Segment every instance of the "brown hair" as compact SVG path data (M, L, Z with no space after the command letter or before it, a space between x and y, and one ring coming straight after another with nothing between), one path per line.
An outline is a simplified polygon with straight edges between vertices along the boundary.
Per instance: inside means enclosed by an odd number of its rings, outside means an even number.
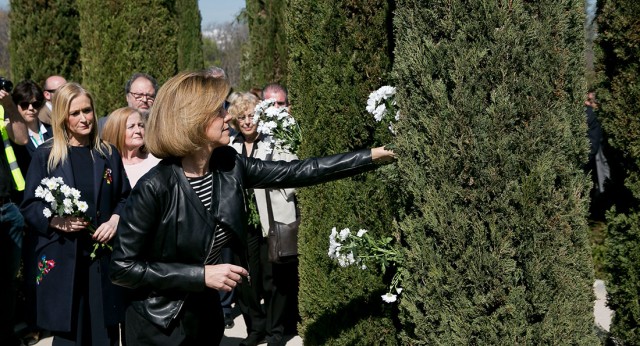
M130 116L135 113L140 114L142 120L144 121L144 117L135 109L130 107L123 107L113 111L108 117L103 129L102 139L114 145L121 154L124 155L125 148L126 133L127 121ZM146 152L144 145L139 149L142 153Z
M201 148L207 143L206 128L213 118L223 111L223 105L230 88L229 84L225 79L209 77L200 72L192 71L178 74L167 81L158 91L156 100L150 112L145 131L145 143L147 150L155 156L160 158L171 157L183 157Z

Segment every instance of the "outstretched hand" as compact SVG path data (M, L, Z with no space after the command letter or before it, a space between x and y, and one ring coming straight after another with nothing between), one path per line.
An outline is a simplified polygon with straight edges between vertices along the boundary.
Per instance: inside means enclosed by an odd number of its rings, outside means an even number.
M396 157L395 153L393 151L385 149L385 147L377 147L371 149L372 159L375 162L384 163L393 161Z
M221 291L230 291L238 285L236 284L242 283L243 277L248 277L249 274L247 270L239 266L230 264L222 264L218 265L205 265L205 286Z

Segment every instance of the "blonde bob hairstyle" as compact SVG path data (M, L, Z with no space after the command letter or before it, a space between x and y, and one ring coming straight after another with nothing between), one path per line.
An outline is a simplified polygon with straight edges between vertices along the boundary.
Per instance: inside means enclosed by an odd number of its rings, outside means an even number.
M238 118L246 115L246 113L250 111L252 115L255 107L261 100L254 94L249 92L243 92L239 93L232 98L230 98L230 105L228 109L228 113L232 116L230 123L234 129L239 130L239 125Z
M130 116L137 113L144 122L144 118L136 109L129 107L123 107L113 111L108 117L103 129L102 135L102 139L114 145L119 152L124 156L126 149L125 143L126 139L127 121ZM144 144L139 150L143 153L146 153Z
M105 156L113 154L110 146L101 141L98 136L97 121L93 98L90 93L77 83L66 83L55 92L52 101L51 123L53 134L52 148L48 160L48 170L50 172L59 165L65 162L67 158L69 150L69 131L67 127L67 122L70 115L70 110L71 102L76 98L82 95L88 96L94 114L94 118L89 136L89 146L94 150Z
M181 158L207 145L206 129L213 119L223 111L223 105L230 88L228 82L224 79L211 77L201 72L183 72L169 79L159 90L154 104L149 115L145 130L145 145L148 151L158 158L175 157Z

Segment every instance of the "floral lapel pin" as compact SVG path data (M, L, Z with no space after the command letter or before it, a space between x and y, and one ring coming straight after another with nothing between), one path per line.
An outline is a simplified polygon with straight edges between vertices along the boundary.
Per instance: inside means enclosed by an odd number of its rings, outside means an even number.
M103 178L106 180L107 184L111 184L113 179L112 178L112 170L110 168L106 168L104 174Z
M51 269L55 267L55 262L53 259L47 260L45 255L43 255L40 262L38 264L38 269L39 271L36 278L36 283L38 286L43 279L45 275L49 273Z

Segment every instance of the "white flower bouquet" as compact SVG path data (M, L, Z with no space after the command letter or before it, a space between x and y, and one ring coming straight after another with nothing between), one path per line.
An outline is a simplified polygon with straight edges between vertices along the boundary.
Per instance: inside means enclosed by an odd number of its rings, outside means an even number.
M254 112L253 122L258 125L257 130L260 133L271 137L272 139L269 145L270 150L277 148L280 150L296 154L301 141L301 130L297 122L288 112L287 107L275 107L276 101L273 99L268 99L261 102L255 107Z
M62 217L78 217L90 222L90 218L86 214L89 205L84 201L80 200L81 196L80 191L65 184L63 179L59 177L52 177L41 179L41 185L36 188L35 193L35 197L42 199L50 205L43 209L43 214L47 219L53 216ZM96 253L98 247L112 249L111 245L95 242L93 246L93 250L90 255L92 259L96 257ZM95 232L95 228L90 223L87 228L91 233Z
M384 121L389 123L389 130L392 134L396 134L393 125L400 119L400 113L397 109L397 104L395 98L396 88L391 86L383 86L370 94L367 103L366 110L373 115L375 120L378 122Z
M378 239L374 239L370 237L367 230L361 229L354 235L348 227L338 232L335 226L329 237L329 249L328 254L331 259L337 260L341 267L346 267L352 265L356 265L365 270L370 266L375 265L379 265L383 273L390 267L395 267L396 270L392 279L388 292L381 296L384 302L389 303L395 302L402 291L401 284L403 278L406 274L406 270L403 267L403 258L400 252L391 245L393 238L389 237Z

